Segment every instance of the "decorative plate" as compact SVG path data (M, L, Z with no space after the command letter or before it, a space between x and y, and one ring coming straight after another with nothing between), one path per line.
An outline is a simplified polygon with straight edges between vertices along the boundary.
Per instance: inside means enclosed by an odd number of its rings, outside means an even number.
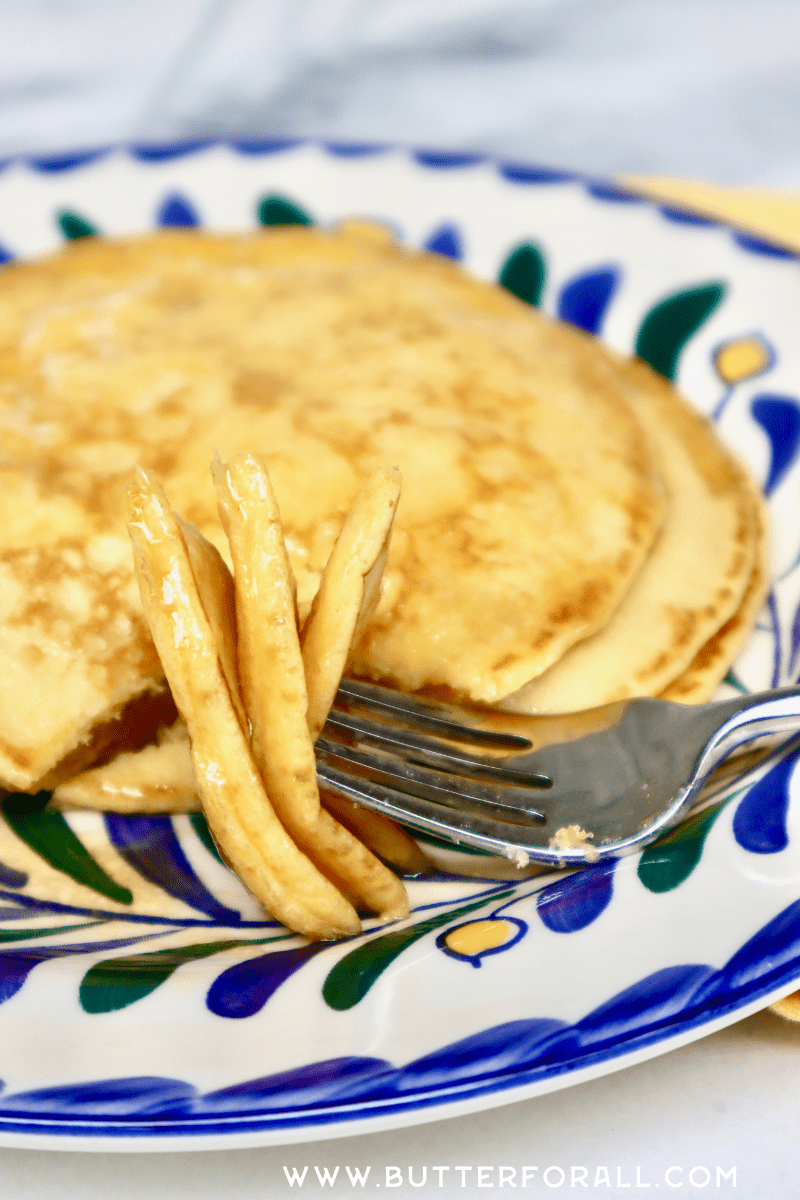
M442 851L440 862L453 873L410 883L411 918L334 945L308 945L268 921L216 857L202 819L50 814L36 797L5 797L0 891L0 1144L21 1146L130 1149L225 1147L308 1140L400 1126L506 1103L617 1070L711 1032L789 992L800 976L800 773L791 753L642 853L562 877L492 878L492 859ZM755 634L727 683L748 690L794 680L800 668L800 341L800 274L795 256L723 225L646 202L590 179L471 155L283 142L113 148L76 156L8 162L0 173L0 242L3 258L34 255L95 231L116 235L161 224L241 229L260 223L324 222L355 213L389 222L407 242L462 260L469 269L655 365L709 415L763 483L774 516L773 588ZM63 903L41 900L46 880L64 883Z

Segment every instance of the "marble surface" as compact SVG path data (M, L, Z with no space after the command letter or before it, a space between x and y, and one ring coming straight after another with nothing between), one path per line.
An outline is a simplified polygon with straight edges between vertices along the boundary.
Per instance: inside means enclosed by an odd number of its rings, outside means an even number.
M473 148L602 174L663 173L779 187L800 187L800 4L792 0L446 0L176 0L0 0L0 155L120 140L195 137L213 134L295 134Z

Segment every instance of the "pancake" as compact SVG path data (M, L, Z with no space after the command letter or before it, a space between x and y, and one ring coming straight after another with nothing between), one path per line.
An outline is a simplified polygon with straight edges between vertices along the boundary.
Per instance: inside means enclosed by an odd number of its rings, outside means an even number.
M646 562L616 612L601 631L570 649L554 666L503 702L503 707L518 712L570 712L636 696L657 695L688 667L713 635L737 613L751 581L759 536L759 503L745 471L724 448L710 425L687 405L667 383L643 363L626 364L624 394L653 445L668 494L668 513ZM719 660L726 658L729 636L719 642ZM744 612L737 619L745 627Z
M192 766L188 732L184 723L180 720L167 730L161 740L134 752L122 752L107 763L81 773L55 788L50 804L60 809L85 808L127 813L171 813L201 811L201 806Z
M188 732L185 725L179 721L163 733L161 740L134 752L122 752L105 764L81 773L55 788L50 803L52 807L66 811L85 809L122 813L158 813L171 814L203 811L193 771ZM431 862L410 835L392 820L330 792L321 792L321 802L337 821L348 829L374 854L404 875L426 875L431 869Z
M156 480L141 469L127 491L128 522L143 605L177 705L188 729L194 775L209 829L222 856L253 896L278 920L311 939L329 939L361 931L357 911L300 850L280 823L251 756L247 735L241 723L208 612L210 603L201 594L181 527ZM219 614L226 609L225 583L207 572L203 589L220 589L212 608Z
M300 850L358 911L373 911L386 920L408 916L409 909L406 891L396 876L320 804L314 745L309 727L308 693L297 625L294 583L286 551L281 519L269 476L260 458L243 452L226 465L216 458L212 468L222 521L229 541L234 570L238 670L252 756L278 818Z
M717 687L723 680L731 664L745 645L768 594L770 585L768 525L766 507L759 495L754 495L755 510L758 517L758 543L751 576L739 607L698 651L688 666L662 690L662 698L683 703L699 704L711 699Z
M353 646L358 642L380 599L381 578L384 571L401 485L397 469L387 469L375 473L358 495L345 521L323 572L320 585L301 631L300 643L308 695L307 723L312 741L316 741L327 719Z
M232 236L170 230L117 243L85 239L47 260L4 268L0 289L0 420L4 434L0 476L0 572L4 584L0 633L0 717L0 785L32 790L76 772L59 766L132 699L162 687L163 678L137 599L120 497L137 462L158 474L180 514L227 554L207 465L215 448L226 459L246 448L260 453L269 468L282 514L301 615L307 614L341 521L360 487L378 467L399 466L405 481L380 605L353 658L353 670L413 690L432 684L481 701L494 702L525 684L609 620L643 563L662 520L663 499L658 471L623 394L626 368L580 332L548 320L500 288L475 281L442 257L405 251L379 232L351 225L341 231L295 228Z
M117 560L116 538L80 537L87 523L77 518L68 538L54 545L5 550L0 556L0 785L11 790L34 790L70 776L92 761L123 729L122 715L132 701L148 692L155 697L163 690L163 672L133 592L127 552ZM16 505L6 499L0 506L3 515ZM110 547L105 564L101 555Z

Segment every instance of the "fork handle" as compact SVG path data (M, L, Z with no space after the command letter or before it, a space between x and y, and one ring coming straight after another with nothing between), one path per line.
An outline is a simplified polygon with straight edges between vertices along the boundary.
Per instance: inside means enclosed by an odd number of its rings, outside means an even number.
M716 727L709 731L709 740L698 764L699 773L705 777L733 752L752 741L768 735L789 735L800 732L800 687L793 686L748 695L704 706L705 712Z

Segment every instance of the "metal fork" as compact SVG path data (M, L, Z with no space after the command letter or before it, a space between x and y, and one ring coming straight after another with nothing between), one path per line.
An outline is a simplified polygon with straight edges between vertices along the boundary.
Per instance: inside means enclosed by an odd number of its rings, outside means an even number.
M347 679L316 745L319 786L393 818L423 833L505 856L523 865L530 860L556 865L575 865L640 849L678 821L694 803L712 773L731 753L756 740L800 733L800 687L790 687L699 706L682 705L658 699L636 699L564 716L523 716L494 709L458 707Z

